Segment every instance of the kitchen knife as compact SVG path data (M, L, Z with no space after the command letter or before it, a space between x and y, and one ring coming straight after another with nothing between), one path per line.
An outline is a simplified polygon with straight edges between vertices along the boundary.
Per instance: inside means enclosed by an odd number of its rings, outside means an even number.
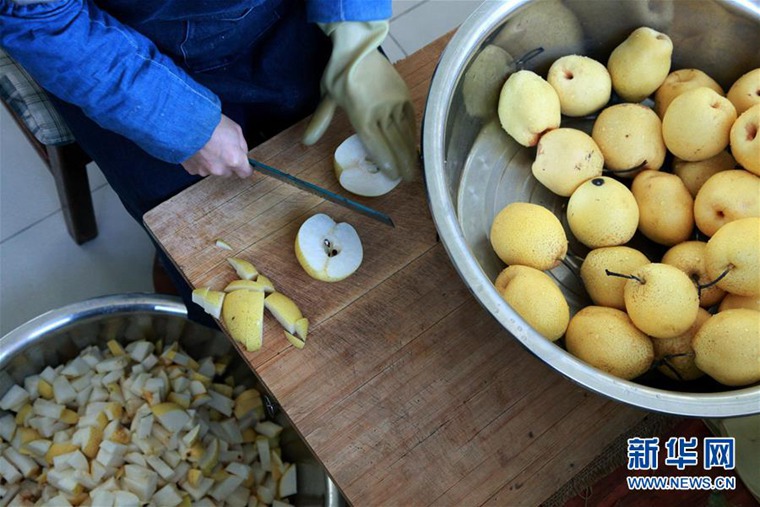
M391 218L386 214L369 207L323 188L319 186L269 166L253 159L249 158L248 160L253 169L263 174L274 178L329 201L340 205L369 217L391 227L395 227Z

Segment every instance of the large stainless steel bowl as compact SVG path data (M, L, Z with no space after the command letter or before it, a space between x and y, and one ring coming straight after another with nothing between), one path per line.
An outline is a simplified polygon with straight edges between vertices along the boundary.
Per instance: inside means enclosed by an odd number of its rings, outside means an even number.
M637 27L646 25L667 33L674 42L673 69L695 67L704 70L727 89L733 81L747 71L760 66L760 3L745 0L509 0L484 2L460 27L446 48L433 77L424 115L423 150L425 173L433 219L452 262L477 299L526 348L556 370L585 387L616 400L659 412L704 417L725 417L760 413L760 386L731 390L707 379L699 382L677 384L652 373L634 382L621 380L587 365L536 333L499 295L491 283L504 265L493 253L487 236L494 215L508 202L527 201L542 204L562 217L566 201L545 190L532 176L530 169L535 150L521 147L502 131L496 117L496 100L504 75L498 72L500 65L512 72L519 66L544 74L553 60L564 54L584 54L605 62L612 49ZM587 296L576 272L585 252L568 230L571 253L567 263L552 271L574 311L587 303ZM575 120L571 125L590 130L592 120ZM503 50L518 63L506 65ZM563 127L571 123L563 118Z
M47 365L55 366L75 357L85 347L96 344L102 347L111 338L126 342L142 339L153 341L162 339L165 344L177 341L194 358L232 356L229 371L239 384L244 384L266 392L248 367L240 358L224 334L187 320L185 305L177 298L158 295L127 294L96 298L67 306L44 314L22 325L0 339L0 398L14 384L23 384L24 377L41 372ZM284 426L281 443L284 459L297 464L298 489L295 504L301 506L339 507L346 504L338 490L282 412L274 408L271 414L275 421ZM273 397L271 407L277 406Z

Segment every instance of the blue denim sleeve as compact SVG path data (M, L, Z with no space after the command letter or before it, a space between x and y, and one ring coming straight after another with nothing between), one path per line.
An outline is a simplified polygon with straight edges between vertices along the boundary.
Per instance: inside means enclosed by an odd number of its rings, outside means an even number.
M166 56L160 53L152 42L99 9L91 0L55 0L42 3L18 4L10 0L0 0L0 44L46 89L63 100L76 105L101 126L118 133L133 141L156 158L172 163L181 163L205 145L221 118L220 101L216 95L196 82Z
M326 23L342 21L374 21L390 19L392 14L391 0L307 0L307 17L310 22L319 23Z

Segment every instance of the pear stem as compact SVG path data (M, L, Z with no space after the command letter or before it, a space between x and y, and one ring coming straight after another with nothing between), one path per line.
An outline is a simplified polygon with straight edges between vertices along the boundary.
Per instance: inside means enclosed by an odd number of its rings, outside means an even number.
M516 68L520 69L529 61L544 52L544 47L537 47L527 52L522 56L515 61L514 64Z
M725 278L734 266L730 264L717 278L705 284L697 284L697 288L699 297L701 297L702 290L708 289L712 287Z
M608 276L614 276L628 279L633 280L635 280L642 284L642 285L646 283L645 280L633 275L629 275L613 272L607 269L605 269L605 274Z
M627 169L617 170L613 170L605 168L603 172L614 175L623 175L637 171L640 171L649 161L645 160L637 165L633 167Z

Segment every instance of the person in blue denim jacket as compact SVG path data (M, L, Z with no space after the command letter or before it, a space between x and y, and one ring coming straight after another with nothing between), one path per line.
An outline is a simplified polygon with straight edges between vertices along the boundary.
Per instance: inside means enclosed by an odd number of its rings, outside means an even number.
M373 158L389 175L412 179L417 171L416 126L408 88L389 62L377 50L387 34L391 8L389 0L0 0L0 45L47 90L81 146L97 163L129 212L140 224L144 213L206 175L250 177L247 150L314 112L303 140L313 144L324 133L337 106L342 107ZM158 247L162 262L187 302L190 288ZM188 304L192 318L196 311Z

